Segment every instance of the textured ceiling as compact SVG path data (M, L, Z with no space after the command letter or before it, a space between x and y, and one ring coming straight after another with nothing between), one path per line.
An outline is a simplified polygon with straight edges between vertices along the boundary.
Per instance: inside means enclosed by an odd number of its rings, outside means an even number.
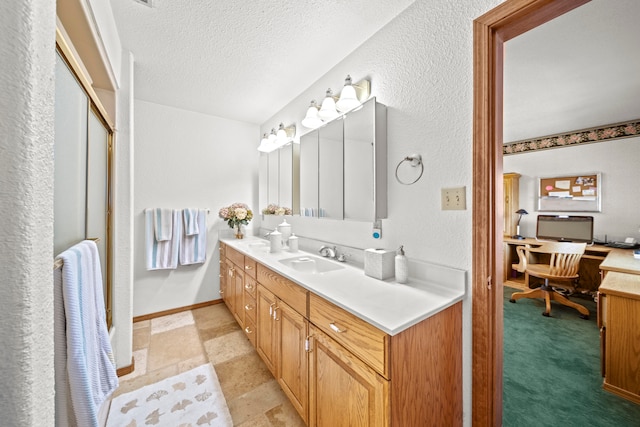
M110 0L123 47L133 52L135 60L135 97L139 99L222 117L259 124L263 123L411 4L415 0L253 0L239 1L153 0L151 8L131 0Z
M603 125L640 118L640 24L640 0L594 0L574 10L507 42L505 47L504 102L504 141L508 142Z

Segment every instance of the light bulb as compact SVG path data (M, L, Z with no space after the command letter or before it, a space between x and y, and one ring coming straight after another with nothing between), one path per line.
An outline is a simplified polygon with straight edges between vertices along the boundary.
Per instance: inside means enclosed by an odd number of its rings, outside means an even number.
M336 106L331 89L329 88L326 92L326 96L322 103L321 107L318 113L319 117L323 120L327 121L331 120L335 118L339 115L338 111L336 110Z
M340 95L340 97L336 104L337 109L341 112L346 112L351 110L361 105L361 104L357 97L355 89L352 84L351 76L348 74L345 80L345 84Z
M304 119L301 122L302 125L310 129L314 129L322 125L323 123L322 119L319 116L318 108L315 100L312 100L306 114Z

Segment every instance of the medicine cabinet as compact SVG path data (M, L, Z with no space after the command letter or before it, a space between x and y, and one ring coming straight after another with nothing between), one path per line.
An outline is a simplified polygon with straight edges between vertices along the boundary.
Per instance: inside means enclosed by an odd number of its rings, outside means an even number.
M301 137L300 158L300 185L301 215L337 219L368 221L387 217L386 118L386 106L377 103L373 97L361 107Z
M300 137L300 144L291 144L268 154L261 154L260 169L260 203L261 209L272 203L293 208L293 213L303 216L341 220L372 221L387 217L387 144L386 107L372 98L360 107Z
M277 150L267 153L261 153L259 161L259 199L260 211L268 205L272 204L284 207L291 208L294 214L298 214L299 198L299 155L300 149L299 145L292 143Z

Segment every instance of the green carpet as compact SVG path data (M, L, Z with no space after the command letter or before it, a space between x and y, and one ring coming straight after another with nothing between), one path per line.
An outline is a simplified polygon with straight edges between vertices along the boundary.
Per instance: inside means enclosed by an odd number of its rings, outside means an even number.
M600 374L600 353L599 332L596 322L596 304L588 299L572 299L590 309L590 320L581 319L576 310L553 303L550 318L543 317L544 300L522 299L513 304L509 302L510 294L517 290L504 286L504 352L503 425L520 427L531 426L618 426L640 426L640 406L608 392L602 389L602 378Z

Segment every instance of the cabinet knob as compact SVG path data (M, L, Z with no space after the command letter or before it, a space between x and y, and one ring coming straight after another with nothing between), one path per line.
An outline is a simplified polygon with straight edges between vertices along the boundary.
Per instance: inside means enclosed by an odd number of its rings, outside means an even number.
M254 289L254 288L253 284L249 283L245 284L245 289L250 291Z
M219 293L222 297L224 295L224 291L221 289L219 292Z
M341 329L334 323L330 323L330 325L329 325L332 330L337 333L341 333L346 332L346 329Z
M249 334L253 333L253 330L248 326L244 329L245 333Z
M246 311L250 311L254 309L254 308L251 304L247 304L246 306L245 304L245 309Z
M253 267L249 265L245 265L245 270L249 270L253 269Z

